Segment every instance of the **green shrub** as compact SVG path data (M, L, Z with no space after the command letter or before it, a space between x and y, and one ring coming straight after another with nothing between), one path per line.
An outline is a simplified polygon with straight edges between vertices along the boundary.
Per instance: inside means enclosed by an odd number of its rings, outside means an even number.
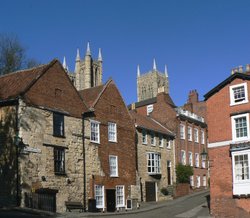
M168 195L169 194L167 188L166 187L162 187L164 188L160 188L162 189L160 190L163 195Z
M177 183L189 183L190 181L190 176L194 175L193 174L193 168L191 166L187 165L187 166L182 164L178 164L176 167L176 175Z

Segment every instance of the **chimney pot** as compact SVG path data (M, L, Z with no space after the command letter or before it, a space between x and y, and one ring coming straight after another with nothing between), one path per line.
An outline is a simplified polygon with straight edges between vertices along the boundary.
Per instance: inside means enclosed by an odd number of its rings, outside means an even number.
M240 73L243 73L243 66L241 65L240 64L239 68L238 68Z

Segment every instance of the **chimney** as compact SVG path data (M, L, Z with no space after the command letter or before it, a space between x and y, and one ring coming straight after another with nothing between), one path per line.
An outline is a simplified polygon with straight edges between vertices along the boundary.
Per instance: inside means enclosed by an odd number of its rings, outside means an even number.
M241 64L238 69L239 69L239 73L243 73L243 66Z
M246 67L246 72L249 72L250 70L250 64L247 64Z
M132 103L131 106L131 110L135 110L136 109L135 104L136 103Z
M198 94L197 90L191 90L189 93L188 99L188 103L194 103L198 102Z

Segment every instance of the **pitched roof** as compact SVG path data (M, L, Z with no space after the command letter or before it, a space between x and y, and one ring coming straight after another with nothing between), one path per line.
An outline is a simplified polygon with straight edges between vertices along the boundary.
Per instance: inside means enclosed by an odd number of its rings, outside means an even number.
M8 74L0 77L0 102L4 102L22 97L26 104L37 107L60 112L76 117L81 117L83 112L89 111L87 107L82 100L79 94L73 85L64 69L59 61L56 59L47 64L43 65L30 69L23 70Z
M18 71L4 75L5 76L0 76L0 100L4 100L13 99L24 93L28 88L32 84L41 76L44 71L51 63L50 64L42 65L39 66L34 68Z
M164 126L154 119L149 116L144 116L140 114L133 110L129 112L130 113L132 117L135 121L135 123L137 127L153 131L166 135L172 136L173 137L175 136L174 133L173 133Z
M238 78L245 80L250 80L250 75L245 73L235 73L231 75L230 76L220 83L215 87L208 92L204 95L205 101L217 92L221 90L224 87L235 79Z
M110 79L103 85L98 86L86 89L79 91L80 95L86 104L90 107L94 108L97 102L108 85L114 80Z

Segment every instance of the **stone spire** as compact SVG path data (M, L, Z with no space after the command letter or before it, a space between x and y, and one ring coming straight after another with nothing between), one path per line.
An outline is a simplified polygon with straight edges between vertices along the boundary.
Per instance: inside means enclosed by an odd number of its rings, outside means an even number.
M167 65L165 65L165 75L168 79L168 72Z
M80 61L80 55L79 48L77 48L77 50L76 61Z
M156 62L154 57L153 62L153 71L157 71Z
M89 41L87 44L86 56L91 56L90 45Z
M67 69L66 59L64 55L63 62L63 67L66 71Z
M102 59L102 55L101 48L99 48L98 59L99 63L100 62L104 61Z
M137 67L137 77L140 77L140 68L138 64Z

